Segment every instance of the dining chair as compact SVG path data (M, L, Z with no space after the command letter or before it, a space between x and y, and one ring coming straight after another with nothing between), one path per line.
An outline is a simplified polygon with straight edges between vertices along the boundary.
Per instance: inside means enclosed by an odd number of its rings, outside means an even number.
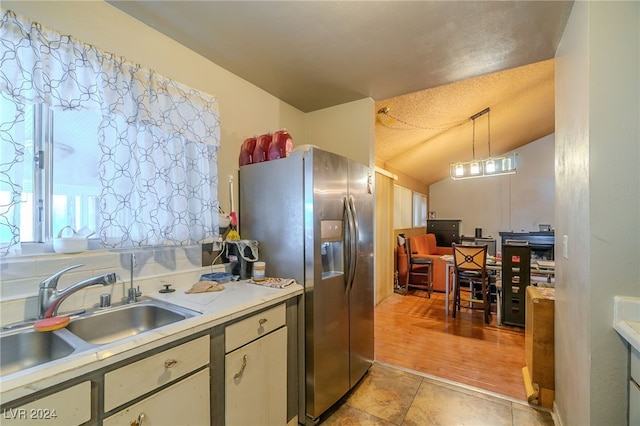
M428 257L420 255L416 248L418 247L412 247L412 240L418 237L406 238L407 258L407 271L406 290L408 291L410 287L426 290L428 293L428 298L430 298L433 290L433 279L432 260Z
M483 310L484 314L485 323L489 324L491 303L490 296L490 285L487 273L486 265L487 257L487 245L461 245L452 243L453 250L455 281L453 318L462 307L465 308Z

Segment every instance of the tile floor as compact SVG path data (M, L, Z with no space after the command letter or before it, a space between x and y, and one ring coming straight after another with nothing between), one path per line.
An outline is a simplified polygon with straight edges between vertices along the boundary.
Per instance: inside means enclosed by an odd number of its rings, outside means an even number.
M505 398L488 392L384 364L374 363L369 372L356 387L328 412L321 420L321 425L407 425L492 425L532 425L553 426L554 422L550 412L536 409L525 403Z

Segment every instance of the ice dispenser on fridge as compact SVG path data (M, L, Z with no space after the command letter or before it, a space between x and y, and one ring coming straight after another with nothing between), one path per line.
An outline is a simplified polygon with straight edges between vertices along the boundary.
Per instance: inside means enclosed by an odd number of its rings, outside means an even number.
M343 222L339 220L321 220L321 248L322 270L322 278L325 279L332 276L344 274L343 259Z

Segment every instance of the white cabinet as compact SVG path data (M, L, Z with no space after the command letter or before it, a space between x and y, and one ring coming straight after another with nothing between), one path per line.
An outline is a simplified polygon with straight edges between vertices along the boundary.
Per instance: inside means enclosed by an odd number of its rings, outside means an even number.
M629 386L629 425L640 425L640 353L633 346L631 349L631 362Z
M91 384L88 380L79 384L21 406L4 410L0 419L1 425L32 425L36 424L68 426L73 425L78 425L86 422L91 419Z
M209 380L209 369L205 369L181 381L115 414L104 420L103 426L138 425L148 426L203 425L210 425Z
M287 328L285 324L285 305L280 306L253 316L225 328L225 348L227 353L225 357L225 424L230 425L286 425L287 409Z
M117 407L187 374L209 363L210 355L209 336L203 336L196 339L140 360L105 374L104 382L104 411L108 412ZM179 400L175 409L180 410Z

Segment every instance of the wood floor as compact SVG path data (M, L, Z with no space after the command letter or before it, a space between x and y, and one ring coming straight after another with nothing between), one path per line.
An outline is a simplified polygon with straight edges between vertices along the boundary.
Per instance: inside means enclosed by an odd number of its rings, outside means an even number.
M521 371L525 361L523 328L496 325L495 313L489 325L484 324L482 311L462 310L455 319L444 314L444 294L434 293L430 299L422 296L427 294L418 290L405 295L394 294L380 303L375 310L375 360L384 362L479 388L520 400L526 400L526 396Z

